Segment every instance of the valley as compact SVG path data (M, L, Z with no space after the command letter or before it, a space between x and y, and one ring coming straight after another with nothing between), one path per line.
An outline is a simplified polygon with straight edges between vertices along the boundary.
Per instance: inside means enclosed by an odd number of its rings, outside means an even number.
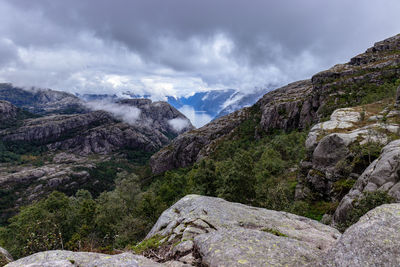
M294 82L265 94L253 104L223 115L196 129L183 114L166 102L153 102L148 99L116 99L111 106L91 107L76 96L51 90L30 92L4 83L0 89L0 243L16 260L6 266L21 266L38 262L50 265L57 261L66 266L122 266L124 261L130 266L353 266L378 265L382 262L398 265L399 241L400 161L400 34L379 42L345 63L313 75L310 79ZM9 262L9 255L0 251L4 265ZM121 109L135 115L128 121Z

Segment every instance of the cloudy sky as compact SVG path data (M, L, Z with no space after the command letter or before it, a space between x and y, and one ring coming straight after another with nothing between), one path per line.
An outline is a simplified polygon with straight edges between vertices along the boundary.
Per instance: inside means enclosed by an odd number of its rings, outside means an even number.
M130 90L138 94L149 93L159 96L170 95L186 95L196 91L213 89L234 88L245 91L272 84L283 84L308 77L317 72L338 63L342 63L369 47L375 42L400 33L400 0L338 0L332 1L308 0L129 0L0 0L0 82L10 82L22 86L36 86L83 93L117 93Z

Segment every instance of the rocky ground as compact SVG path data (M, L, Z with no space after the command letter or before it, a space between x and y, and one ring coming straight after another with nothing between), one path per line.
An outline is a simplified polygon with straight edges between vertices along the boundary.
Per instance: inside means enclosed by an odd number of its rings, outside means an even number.
M288 213L256 208L215 198L195 195L188 195L164 212L142 243L136 247L143 247L143 254L150 257L151 259L128 252L116 255L109 255L83 252L55 251L41 252L10 263L6 266L140 266L288 266L397 266L400 262L400 245L398 235L400 228L399 224L400 204L383 205L371 211L361 218L359 222L352 226L342 234L333 228L309 219ZM3 250L3 255L8 255Z

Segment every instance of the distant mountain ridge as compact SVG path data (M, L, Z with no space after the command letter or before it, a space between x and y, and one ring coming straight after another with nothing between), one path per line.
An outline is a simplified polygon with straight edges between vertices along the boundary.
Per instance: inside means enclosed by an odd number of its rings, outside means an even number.
M37 88L25 89L14 86L10 83L0 83L0 100L4 100L9 102L16 106L24 109L30 112L43 115L48 114L67 114L86 113L88 111L83 104L81 99L74 95L63 91L59 91L48 89L41 89Z
M177 109L184 113L188 110L196 114L209 116L211 121L212 120L226 115L244 107L250 106L257 102L263 95L272 90L276 87L272 85L264 88L257 88L251 92L242 92L235 89L214 90L202 92L197 92L192 95L179 97L171 96L166 96L168 103ZM102 100L117 101L121 98L114 94L113 95L105 94L77 94L78 97L86 101L95 101ZM122 94L129 98L151 98L152 96L148 94L144 95L139 95L129 92Z

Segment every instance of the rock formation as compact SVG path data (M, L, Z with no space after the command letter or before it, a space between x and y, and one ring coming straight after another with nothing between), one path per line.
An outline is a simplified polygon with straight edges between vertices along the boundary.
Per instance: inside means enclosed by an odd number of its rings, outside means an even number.
M34 266L59 267L93 267L97 266L112 267L116 266L133 267L154 267L163 266L144 257L130 253L125 253L114 255L110 255L97 253L83 252L77 252L59 250L40 252L10 263L6 267Z
M397 201L400 202L400 140L396 140L384 147L379 158L374 161L363 173L358 179L350 191L341 201L334 215L334 223L342 223L347 218L349 211L353 208L352 203L359 198L363 196L363 193L368 192L381 191L386 192Z
M84 105L82 101L77 97L69 93L47 89L41 89L37 88L25 89L13 86L12 84L6 83L0 83L0 99L8 101L16 106L37 114L52 114L63 113L67 114L74 113L84 113L90 111Z
M17 108L9 102L0 100L0 123L2 123L15 119L17 115Z
M193 127L184 115L166 103L158 102L151 104L150 99L150 105L143 107L139 105L139 109L143 111L139 120L132 125L118 121L109 113L102 111L96 111L83 114L63 115L53 115L32 119L24 120L20 127L7 129L0 131L0 136L3 141L8 142L21 142L32 143L38 145L46 145L49 149L54 150L60 149L65 150L83 155L87 155L91 153L99 153L106 154L122 148L129 149L138 149L146 151L155 151L170 142L170 138L189 130L193 129ZM174 119L187 120L187 125L179 129L174 128L169 122Z
M172 247L164 256L166 260L171 259L178 259L184 262L193 264L197 261L208 266L263 266L276 264L294 266L302 265L314 261L325 251L335 244L336 240L340 237L340 233L335 229L307 218L287 213L251 207L237 203L233 203L217 198L194 195L187 195L163 213L146 238L153 238L158 235L164 237L164 242L162 246ZM170 244L180 244L174 247Z
M270 92L260 99L253 107L261 110L260 128L267 132L273 129L291 130L296 129L304 129L327 117L337 108L357 105L366 84L372 84L379 86L400 76L400 55L398 51L400 44L400 35L398 35L378 43L364 53L352 58L349 63L336 65L330 69L316 74L309 80L299 81ZM157 173L179 167L184 167L192 164L202 157L199 152L209 149L211 143L218 143L218 139L228 134L245 120L238 120L235 114L246 113L248 109L246 108L240 111L223 117L204 126L190 135L177 139L167 148L154 155L151 162L153 172ZM220 132L221 127L217 126L222 120L226 126L230 124L229 131ZM360 97L349 98L345 96L351 94L356 95L360 93Z
M387 144L391 138L398 135L400 131L400 125L395 121L396 113L384 110L376 114L362 109L362 107L357 107L353 108L344 108L335 110L332 114L330 120L317 124L311 128L306 141L306 147L309 153L309 159L302 162L302 175L300 175L299 183L296 198L301 199L308 195L301 186L308 185L310 188L306 191L317 193L326 198L336 198L332 192L333 184L341 179L346 179L351 174L352 177L358 178L367 166L362 166L361 162L355 163L351 162L355 156L352 150L353 145L361 146L371 144L379 144L383 146ZM384 116L381 114L385 114L386 121L382 122ZM342 168L346 168L345 172Z
M400 204L386 204L374 209L365 215L355 224L345 231L335 246L334 246L323 256L322 256L317 264L312 264L309 266L333 266L337 267L352 266L399 266L400 262Z
M244 120L249 117L249 110L246 108L223 117L219 118L200 128L192 131L187 132L179 136L171 142L171 144L165 147L151 157L150 163L153 173L160 173L175 168L190 166L199 159L210 153L214 144L219 140L230 133Z
M188 195L177 202L163 213L146 238L160 240L158 249L152 251L153 260L127 252L115 255L108 255L96 253L64 251L60 250L40 252L7 264L6 267L27 266L92 266L133 266L152 267L160 266L173 267L206 266L214 267L219 266L331 266L341 267L350 266L396 266L400 264L400 204L383 205L369 212L341 235L337 230L310 219L288 213L256 208L215 198L195 195Z

